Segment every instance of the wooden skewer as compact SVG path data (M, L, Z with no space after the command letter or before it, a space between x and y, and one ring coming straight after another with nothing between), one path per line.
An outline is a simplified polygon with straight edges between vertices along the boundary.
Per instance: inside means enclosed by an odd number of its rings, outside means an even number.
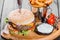
M17 0L18 6L20 10L19 12L21 13L22 4L22 0Z

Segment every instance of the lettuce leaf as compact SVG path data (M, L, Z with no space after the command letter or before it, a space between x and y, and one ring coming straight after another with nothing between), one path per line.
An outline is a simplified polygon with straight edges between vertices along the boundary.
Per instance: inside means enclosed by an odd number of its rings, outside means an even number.
M5 18L5 22L8 23L8 18Z
M23 30L20 32L17 33L24 35L22 36L27 36L29 32L29 30L27 31L28 30Z

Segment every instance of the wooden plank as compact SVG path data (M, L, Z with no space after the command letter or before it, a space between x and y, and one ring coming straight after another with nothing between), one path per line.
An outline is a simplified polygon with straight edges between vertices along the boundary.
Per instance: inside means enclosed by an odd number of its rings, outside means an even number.
M54 1L50 6L52 10L52 14L53 13L57 16L58 16L58 12L57 3L56 5L57 1L55 0Z
M1 15L2 4L3 4L3 0L0 0L0 13Z
M3 0L0 0L0 33L1 31L1 15L3 3ZM1 36L0 39L1 40Z
M3 3L3 0L0 0L0 18L1 20L1 15Z
M60 0L58 0L59 4L59 19L60 17Z

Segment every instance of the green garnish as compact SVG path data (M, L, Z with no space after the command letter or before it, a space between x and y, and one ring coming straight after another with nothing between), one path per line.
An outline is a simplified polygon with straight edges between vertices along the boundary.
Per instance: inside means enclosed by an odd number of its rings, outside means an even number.
M8 23L8 18L5 18L5 22Z
M20 30L17 34L20 35L27 36L30 31L22 30L21 32ZM17 33L14 33L14 31L10 30L9 30L10 34L13 35Z
M24 36L28 35L28 31L24 30L22 32Z
M28 35L29 31L25 30L20 31L22 32L18 32L18 34L21 34L25 36Z
M20 35L24 34L22 32L18 32L19 36Z

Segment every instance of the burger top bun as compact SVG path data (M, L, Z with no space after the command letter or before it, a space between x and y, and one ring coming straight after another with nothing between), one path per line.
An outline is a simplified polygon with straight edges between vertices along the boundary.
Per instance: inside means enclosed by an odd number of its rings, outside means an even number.
M30 23L34 21L34 14L30 11L26 9L21 9L21 13L20 11L19 13L20 10L18 9L15 10L11 12L10 13L8 16L9 21L10 21L18 25L25 25Z

